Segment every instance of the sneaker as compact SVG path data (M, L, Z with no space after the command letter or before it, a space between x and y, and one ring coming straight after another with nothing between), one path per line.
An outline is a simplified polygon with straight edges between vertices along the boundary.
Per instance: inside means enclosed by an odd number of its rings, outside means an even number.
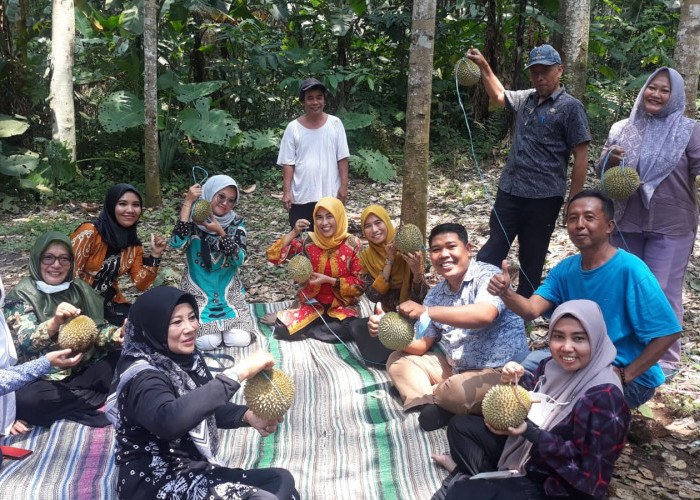
M221 333L216 334L209 334L201 336L196 338L195 343L196 347L201 351L210 351L216 349L221 346L223 339Z
M223 343L228 347L244 347L249 345L252 339L251 334L247 331L240 329L232 329L223 333Z

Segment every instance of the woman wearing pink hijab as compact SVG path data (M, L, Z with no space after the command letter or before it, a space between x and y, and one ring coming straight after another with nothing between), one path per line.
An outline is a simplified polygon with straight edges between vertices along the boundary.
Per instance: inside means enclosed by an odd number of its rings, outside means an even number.
M700 173L700 123L684 116L685 104L684 82L682 76L673 68L661 67L651 74L639 93L629 117L614 124L611 129L596 170L599 176L606 170L619 164L624 159L625 166L636 169L644 184L626 200L615 200L615 220L618 230L611 235L611 243L641 258L648 266L659 282L681 325L683 321L682 293L686 271L694 245L699 213L695 179ZM680 363L681 342L679 338L658 362L668 377L675 374Z
M552 314L549 331L551 357L543 360L533 374L526 372L521 365L511 361L503 367L502 383L516 382L525 388L539 393L534 397L542 402L533 404L527 420L516 428L511 427L506 431L497 431L484 422L483 418L475 415L460 415L452 418L448 428L450 455L433 456L434 460L452 472L432 499L542 499L565 496L576 498L602 498L606 493L615 462L623 449L630 420L630 412L625 402L620 380L611 366L617 352L609 338L600 308L594 301L576 300L563 303ZM471 476L492 471L499 471L481 478Z

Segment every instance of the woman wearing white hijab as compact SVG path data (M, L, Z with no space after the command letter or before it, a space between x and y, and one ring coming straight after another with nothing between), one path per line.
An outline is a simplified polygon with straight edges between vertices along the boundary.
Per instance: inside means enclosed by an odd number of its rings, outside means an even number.
M606 493L615 462L623 450L630 419L630 412L625 402L620 381L612 366L617 351L609 338L600 308L594 301L576 300L563 303L552 314L549 331L551 357L542 361L534 374L526 373L521 365L511 362L503 368L502 383L518 382L523 388L536 391L542 402L534 403L527 420L516 428L511 427L506 431L497 431L484 423L483 417L468 415L455 416L448 426L449 456L433 456L436 461L451 471L442 488L432 499L541 499L565 496L576 498L602 498ZM473 475L499 470L503 477L470 479Z
M195 184L188 189L180 215L180 219L173 229L170 245L177 248L184 248L186 252L186 264L179 287L196 298L200 311L201 326L197 340L197 348L203 351L216 350L222 343L228 346L248 346L251 341L252 321L245 298L245 293L239 271L247 256L247 232L244 219L234 211L239 199L239 191L235 180L225 175L212 176L203 186ZM191 217L194 203L201 198L211 203L212 217L201 224L194 224Z
M682 292L686 270L693 248L699 215L695 179L700 172L700 123L683 116L686 102L683 77L673 68L661 67L651 75L637 97L629 118L613 124L597 167L597 175L621 162L639 172L643 185L627 200L615 200L615 217L618 230L611 237L611 243L636 255L646 263L659 282L681 325L683 318ZM658 361L667 375L673 374L680 362L680 339Z

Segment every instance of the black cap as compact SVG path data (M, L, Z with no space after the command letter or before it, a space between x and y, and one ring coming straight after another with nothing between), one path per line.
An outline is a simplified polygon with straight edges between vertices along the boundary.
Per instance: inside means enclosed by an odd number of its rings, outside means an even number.
M327 91L326 87L318 80L314 78L308 78L301 83L300 88L300 100L303 101L305 96L305 92L309 90L315 89L317 88L322 90L325 94Z

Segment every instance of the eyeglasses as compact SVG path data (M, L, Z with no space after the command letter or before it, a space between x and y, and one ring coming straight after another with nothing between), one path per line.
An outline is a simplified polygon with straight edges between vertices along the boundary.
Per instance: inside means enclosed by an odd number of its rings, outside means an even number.
M72 262L72 258L69 256L57 256L50 254L45 254L40 256L40 260L41 264L48 265L53 265L57 259L62 267L70 264Z
M220 193L216 195L216 197L218 202L224 204L222 203L227 203L232 206L234 206L236 202L236 198L228 198L224 195Z

